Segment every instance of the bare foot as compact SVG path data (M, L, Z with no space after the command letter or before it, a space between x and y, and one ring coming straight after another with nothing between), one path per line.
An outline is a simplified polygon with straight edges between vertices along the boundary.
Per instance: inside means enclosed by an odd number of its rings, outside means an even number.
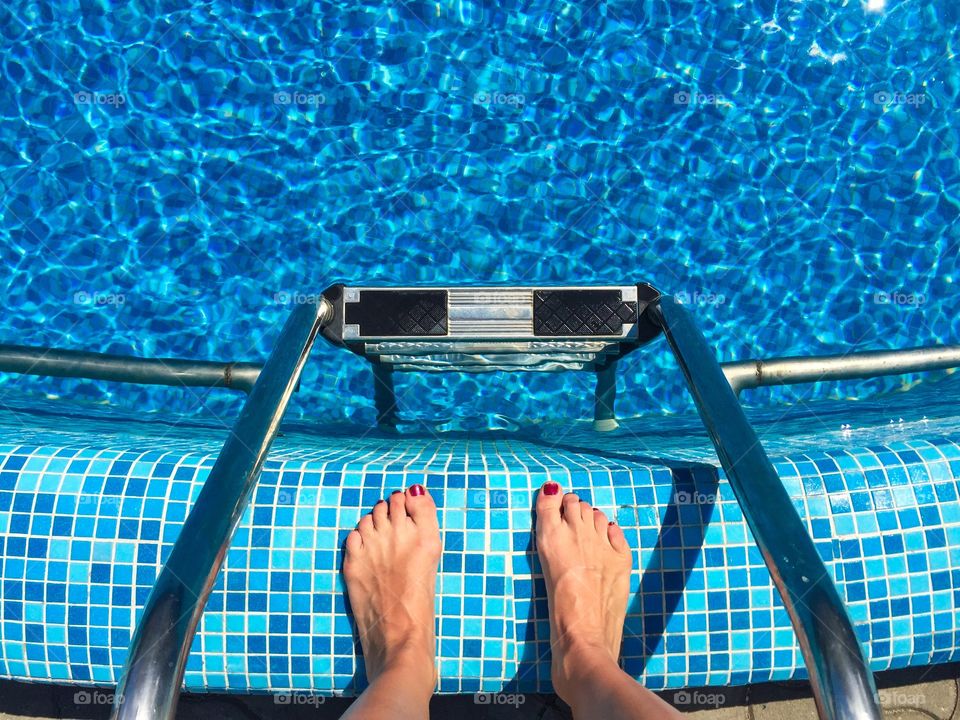
M436 683L435 634L435 587L441 548L436 507L433 500L421 485L413 485L405 492L395 491L387 501L380 500L347 537L343 571L347 589L362 646L368 680L371 684L384 673L398 671L409 685L431 694Z
M554 688L562 698L567 699L568 690L576 675L595 665L618 662L628 599L632 554L621 529L601 512L572 494L562 495L558 483L546 483L541 489L536 502L536 542L547 590L551 634L552 660L551 674Z

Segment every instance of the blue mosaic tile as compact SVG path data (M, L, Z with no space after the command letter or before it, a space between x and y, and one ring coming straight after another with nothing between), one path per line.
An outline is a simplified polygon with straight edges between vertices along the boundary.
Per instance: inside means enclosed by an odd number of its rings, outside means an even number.
M292 429L277 441L230 547L195 638L185 676L186 687L198 690L306 690L347 695L361 690L363 674L339 571L343 538L375 501L395 488L424 481L439 504L443 544L436 612L441 692L492 690L549 691L549 628L543 582L532 538L530 508L539 485L552 479L580 493L620 523L635 553L623 649L624 669L652 688L804 678L805 670L792 628L729 486L708 450L691 446L682 460L633 451L633 438L545 443L532 438L328 437ZM140 609L216 457L223 431L198 429L177 433L145 428L123 435L104 422L76 420L69 429L38 426L35 432L0 418L0 676L82 683L116 683ZM960 659L960 503L957 490L960 445L941 436L902 439L826 452L793 449L774 458L777 470L840 590L875 670Z

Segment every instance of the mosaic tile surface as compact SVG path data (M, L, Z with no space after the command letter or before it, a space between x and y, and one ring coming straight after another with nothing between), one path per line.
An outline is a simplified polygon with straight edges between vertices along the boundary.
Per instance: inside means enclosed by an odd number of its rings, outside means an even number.
M338 436L292 428L278 440L232 544L194 641L184 682L191 689L357 692L363 675L338 572L342 540L364 511L389 491L419 481L427 485L440 507L444 546L437 599L440 689L444 692L508 689L549 691L549 651L545 593L530 534L532 495L545 480L556 480L618 519L636 555L623 651L625 668L651 688L742 683L805 677L802 660L789 621L723 475L713 464L688 457L708 454L700 440L683 430L688 458L625 450L640 443L642 432L590 442L587 432L553 444L513 435L388 437L349 428ZM111 421L108 412L85 419L0 414L0 676L103 684L116 683L136 617L215 458L224 431L198 425ZM875 669L960 660L960 498L960 442L937 434L935 424L925 438L903 439L888 432L885 443L820 452L794 450L776 459L777 469L838 585ZM671 428L691 427L680 418Z

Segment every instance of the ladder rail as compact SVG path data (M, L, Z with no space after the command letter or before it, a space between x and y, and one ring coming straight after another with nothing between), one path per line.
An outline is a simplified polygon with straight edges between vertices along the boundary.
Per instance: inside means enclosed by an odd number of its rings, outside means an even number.
M748 389L835 380L863 379L885 376L948 369L960 367L960 346L954 345L937 346L891 350L853 352L839 355L773 358L723 363L722 367L732 388L738 395L743 389Z
M263 366L259 363L209 361L180 358L151 358L36 346L0 344L0 373L99 380L134 384L197 387L220 387L250 393ZM756 388L852 379L866 379L894 375L960 368L960 345L938 345L893 350L857 351L832 355L797 356L724 362L720 364L734 392ZM492 346L487 352L509 352Z
M322 323L330 316L326 302L298 305L289 315L278 340L208 476L151 591L136 627L112 707L111 720L173 720L175 713L187 659L195 631L237 525L258 480L269 449Z
M0 372L41 376L90 379L148 385L162 385L182 387L220 387L249 393L257 379L262 366L254 363L206 361L177 358L148 358L64 349L6 344L0 344Z
M804 657L820 718L827 720L880 720L881 716L874 679L839 594L804 525L712 351L688 311L673 297L663 296L646 311L662 329L677 360L745 518L789 614Z

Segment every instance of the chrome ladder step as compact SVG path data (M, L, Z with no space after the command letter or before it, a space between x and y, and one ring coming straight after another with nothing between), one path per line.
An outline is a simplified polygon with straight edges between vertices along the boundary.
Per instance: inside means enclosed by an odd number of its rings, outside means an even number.
M384 287L333 285L322 294L332 307L332 319L323 330L324 338L369 360L373 364L378 424L389 428L397 424L397 409L392 374L396 372L541 372L588 371L598 374L593 427L602 431L615 429L615 366L620 357L658 336L660 331L645 317L645 309L660 296L651 285L641 284L591 286L552 286Z

